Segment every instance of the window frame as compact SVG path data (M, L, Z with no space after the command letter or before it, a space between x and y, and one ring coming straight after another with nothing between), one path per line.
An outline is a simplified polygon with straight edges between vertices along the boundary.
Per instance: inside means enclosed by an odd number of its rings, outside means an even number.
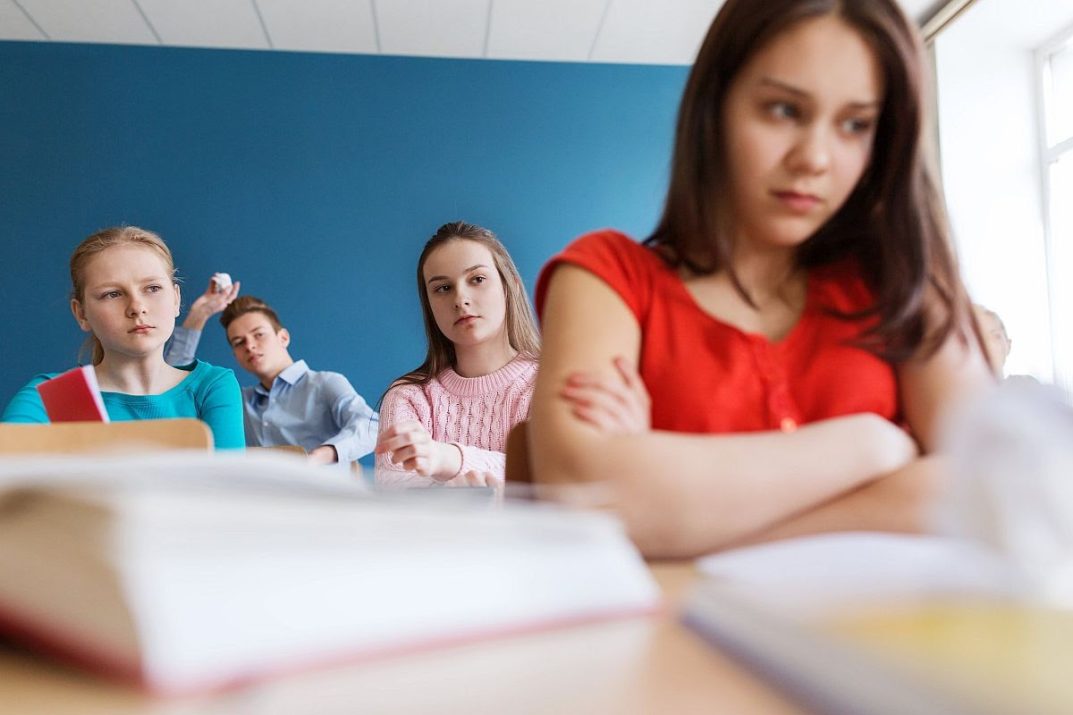
M1055 264L1057 255L1055 229L1053 222L1051 168L1060 158L1067 157L1073 162L1073 134L1060 139L1052 145L1049 138L1051 120L1051 59L1060 52L1073 52L1073 25L1070 25L1039 47L1034 54L1034 64L1036 81L1035 104L1039 150L1039 173L1041 205L1044 234L1044 251L1047 273L1047 289L1050 306L1049 316L1054 376L1057 383L1069 389L1073 389L1073 355L1064 355L1064 342L1060 336L1059 316L1067 314L1059 303L1060 297L1057 291L1059 266Z

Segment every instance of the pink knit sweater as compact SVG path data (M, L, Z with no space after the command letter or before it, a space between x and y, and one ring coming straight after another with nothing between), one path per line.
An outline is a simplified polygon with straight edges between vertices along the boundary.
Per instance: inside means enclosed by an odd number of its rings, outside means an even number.
M449 367L425 385L401 385L391 388L384 398L380 411L380 431L402 421L415 419L428 430L434 440L459 445L463 456L461 473L471 470L488 471L500 476L504 475L506 438L511 428L528 417L538 362L528 356L520 355L492 374L474 378L463 378ZM436 480L403 470L384 455L376 455L376 479L378 483L396 486L427 486L438 484Z

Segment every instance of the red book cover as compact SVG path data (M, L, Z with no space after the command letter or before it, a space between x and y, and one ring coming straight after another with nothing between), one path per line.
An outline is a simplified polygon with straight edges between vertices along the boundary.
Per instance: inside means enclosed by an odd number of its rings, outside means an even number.
M105 408L93 366L83 366L71 370L39 384L37 388L51 422L92 421L109 422L109 417Z

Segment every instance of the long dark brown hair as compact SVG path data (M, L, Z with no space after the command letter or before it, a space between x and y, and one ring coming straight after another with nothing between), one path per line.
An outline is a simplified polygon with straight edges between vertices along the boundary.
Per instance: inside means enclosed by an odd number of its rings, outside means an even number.
M405 384L424 385L448 367L455 367L457 361L454 344L442 333L436 323L429 301L423 273L425 263L430 254L445 243L456 240L475 241L489 250L505 291L506 305L505 325L510 346L519 353L537 357L540 349L539 332L519 272L505 247L490 229L460 221L443 224L426 243L419 257L416 274L418 295L421 303L424 326L428 345L426 359L420 366L397 379L392 385Z
M954 331L965 340L971 321L968 297L960 279L931 157L922 136L925 123L925 60L920 34L892 0L728 0L715 18L691 71L679 110L669 188L660 222L646 243L657 248L671 266L703 275L725 270L744 300L753 302L731 266L733 223L723 121L724 104L731 84L753 55L785 30L807 19L833 14L856 30L873 51L883 74L886 94L876 128L870 163L843 207L796 251L796 264L802 268L821 266L849 256L855 257L875 296L875 304L866 312L841 315L848 319L874 318L862 337L862 344L891 361L904 361L924 345L926 354L932 352ZM937 298L933 327L926 336L924 294L930 289Z

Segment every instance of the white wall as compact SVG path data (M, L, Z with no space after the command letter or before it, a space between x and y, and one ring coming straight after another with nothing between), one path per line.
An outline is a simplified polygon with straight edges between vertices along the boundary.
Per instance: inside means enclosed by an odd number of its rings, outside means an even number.
M1073 3L1069 0L1035 0L1029 5L1020 0L979 0L938 37L935 44L941 164L946 196L964 275L973 299L1000 313L1014 342L1006 372L1031 374L1045 380L1055 380L1044 229L1034 50L1073 21Z

